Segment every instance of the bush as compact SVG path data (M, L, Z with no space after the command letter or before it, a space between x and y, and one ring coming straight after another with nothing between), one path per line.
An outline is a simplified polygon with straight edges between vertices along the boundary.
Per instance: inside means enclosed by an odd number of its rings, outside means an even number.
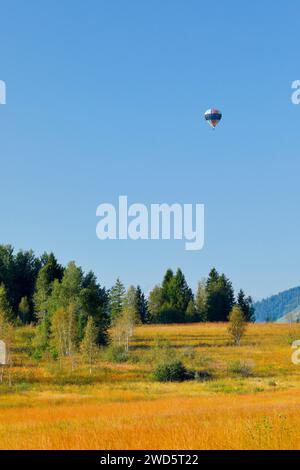
M111 362L117 363L121 363L128 362L129 358L129 353L125 351L124 347L116 346L112 346L107 349L106 355L106 359Z
M249 377L254 374L253 373L251 365L244 362L238 361L234 361L236 362L232 362L228 367L228 370L230 373L244 377Z
M201 371L196 371L194 374L194 379L198 381L202 381L203 382L208 381L213 379L213 373L207 370L199 370Z
M154 372L154 378L161 382L181 382L187 379L188 374L186 369L181 361L172 361L163 363L157 366Z

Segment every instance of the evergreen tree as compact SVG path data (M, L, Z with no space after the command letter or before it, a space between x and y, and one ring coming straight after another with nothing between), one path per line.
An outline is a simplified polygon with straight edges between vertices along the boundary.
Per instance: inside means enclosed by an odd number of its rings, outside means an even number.
M10 268L10 277L8 287L8 296L16 318L18 314L18 308L22 297L28 297L30 308L30 316L29 321L34 320L32 301L37 277L41 266L41 261L35 257L33 251L29 250L30 251L20 251L14 256L12 264Z
M171 293L171 297L170 301L172 310L174 310L175 316L177 319L177 321L185 321L185 313L187 309L188 305L191 299L193 302L193 296L192 292L187 283L185 277L180 269L178 268L176 273L171 284L172 284Z
M83 279L83 287L80 292L79 296L81 309L79 321L79 337L82 338L84 328L85 328L89 317L93 317L94 324L97 331L97 340L96 338L97 345L102 345L106 344L108 339L107 332L109 324L108 311L108 294L105 288L102 288L97 281L96 277L93 272L89 272Z
M41 269L45 266L47 266L48 278L51 283L55 278L61 281L64 273L64 269L63 266L59 264L53 252L49 252L51 253L44 253L41 257L40 259L41 263Z
M156 287L155 291L150 294L149 301L149 308L155 311L150 313L154 316L156 322L161 323L184 322L187 308L190 300L193 300L193 295L191 290L188 286L185 278L181 270L179 268L174 276L173 271L169 269L166 273L161 288ZM156 296L156 304L159 296L159 306L153 309L153 297Z
M162 284L162 294L163 302L165 306L166 309L170 301L171 295L171 288L174 277L173 271L170 269L168 269L165 274L164 277Z
M213 268L210 273L206 285L206 304L207 320L213 322L224 322L228 321L228 317L231 310L234 304L234 292L230 280L226 278L224 274L219 275L217 271Z
M149 322L149 317L148 304L146 298L139 285L138 285L135 292L135 306L138 316L139 317L141 322L144 324Z
M255 322L255 310L253 304L252 298L250 296L246 297L244 291L241 289L238 294L237 299L237 303L241 309L247 322Z

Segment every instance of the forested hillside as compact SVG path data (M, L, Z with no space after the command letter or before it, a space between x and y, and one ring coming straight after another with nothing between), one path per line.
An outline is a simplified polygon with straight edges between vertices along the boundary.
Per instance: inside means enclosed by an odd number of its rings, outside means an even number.
M293 311L300 307L300 286L282 292L262 300L254 304L255 311L256 321L275 321L280 318Z

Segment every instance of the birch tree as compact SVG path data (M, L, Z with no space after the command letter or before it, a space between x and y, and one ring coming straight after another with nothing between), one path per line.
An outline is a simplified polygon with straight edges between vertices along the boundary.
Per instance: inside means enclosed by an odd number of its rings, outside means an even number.
M97 338L98 332L93 318L89 315L85 330L83 339L81 343L81 352L84 360L89 366L89 371L92 375L92 366L95 361L98 348L97 347Z
M66 308L60 307L54 314L52 320L51 328L52 338L52 342L58 354L60 362L60 366L62 365L62 361L64 357L69 357L71 361L71 367L73 371L74 365L74 355L76 347L76 304L71 304Z
M134 332L134 328L137 323L136 313L134 308L130 305L126 304L123 308L118 318L115 319L112 330L115 343L120 347L124 346L125 351L128 352L129 348L129 341L130 337L132 337Z

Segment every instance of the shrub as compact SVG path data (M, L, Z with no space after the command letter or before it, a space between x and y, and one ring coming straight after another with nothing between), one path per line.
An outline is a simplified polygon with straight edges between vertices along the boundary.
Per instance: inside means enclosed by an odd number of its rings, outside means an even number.
M188 374L186 369L181 361L174 360L176 361L171 361L160 364L157 366L154 372L154 378L161 382L181 382L187 379Z
M129 358L129 353L125 351L124 347L118 346L112 346L107 349L106 355L106 359L111 362L117 363L121 363L128 362Z
M194 374L194 379L198 381L208 381L213 379L213 373L207 370L199 370L201 371L196 371Z
M229 372L235 375L238 375L244 377L249 377L254 374L253 373L251 365L246 363L247 362L236 361L229 364L228 369Z
M37 361L40 361L43 357L43 352L40 348L36 348L33 352L32 354L32 358Z

